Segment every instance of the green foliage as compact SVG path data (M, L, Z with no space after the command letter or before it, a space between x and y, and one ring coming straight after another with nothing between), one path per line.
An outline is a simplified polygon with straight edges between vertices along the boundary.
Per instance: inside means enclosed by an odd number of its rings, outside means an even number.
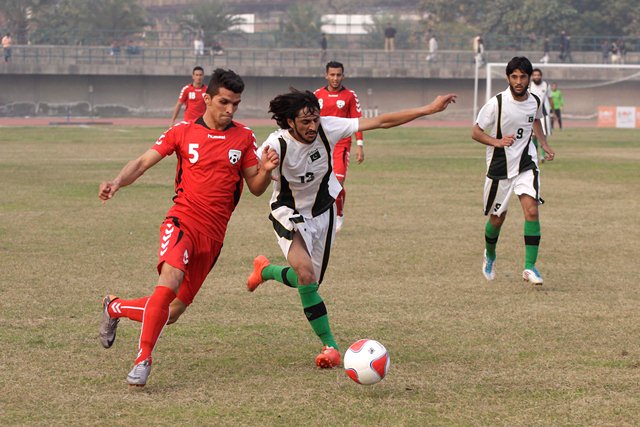
M230 28L243 23L242 18L232 15L228 7L221 0L204 0L187 8L177 19L178 24L183 31L194 34L202 32L206 43L210 45L218 34L230 31Z
M123 42L134 34L142 32L147 23L145 19L145 11L136 0L58 0L47 2L41 2L39 7L34 8L31 20L33 24L30 38L33 43L68 44L96 44L108 45L114 40Z
M397 31L395 38L395 43L396 49L419 48L423 45L423 36L424 32L422 22L403 19L396 15L381 14L372 16L373 23L365 28L370 37L364 43L368 48L377 49L384 49L384 31L390 23Z
M322 13L316 9L314 5L310 3L300 1L289 8L281 25L281 29L283 34L283 42L297 48L308 47L318 48L321 37L323 21L321 17Z

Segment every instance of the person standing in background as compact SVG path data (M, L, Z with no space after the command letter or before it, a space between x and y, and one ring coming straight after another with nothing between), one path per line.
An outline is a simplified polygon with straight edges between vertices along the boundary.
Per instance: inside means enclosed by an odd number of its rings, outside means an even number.
M320 115L348 118L362 118L362 110L356 93L342 85L344 77L344 65L339 62L332 61L326 64L326 72L325 77L327 85L316 90L314 94L318 99L320 107ZM344 222L344 207L346 196L344 185L349 162L352 139L351 135L338 141L333 151L333 167L335 175L342 187L341 191L336 199L336 231L340 231ZM355 133L357 146L356 159L359 164L364 161L364 146L363 133L359 131Z
M397 31L395 27L393 27L390 21L384 31L385 41L385 43L384 47L386 52L393 52L395 49L395 38Z
M560 130L563 128L562 123L561 111L564 105L564 100L562 92L558 88L557 83L553 82L551 86L551 98L553 106L553 114L551 120L552 130L554 126L554 122L557 118L558 125Z
M177 102L172 113L171 126L174 124L178 115L182 105L185 105L184 121L196 120L205 113L206 107L204 99L204 95L207 90L207 86L203 84L204 74L203 67L195 66L192 72L192 83L182 88Z
M11 44L12 46L12 40L11 35L8 31L5 36L2 39L2 44L3 50L4 60L6 63L10 62L12 53Z

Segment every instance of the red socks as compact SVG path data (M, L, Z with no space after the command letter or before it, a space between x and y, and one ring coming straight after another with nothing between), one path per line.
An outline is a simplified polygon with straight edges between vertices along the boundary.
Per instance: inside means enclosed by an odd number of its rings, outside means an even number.
M138 322L143 322L144 309L150 297L147 296L142 298L131 300L123 300L118 298L111 302L107 309L111 318L118 318L125 317Z
M149 298L146 304L143 317L138 356L134 363L137 364L147 359L151 359L151 354L161 332L169 318L169 304L176 298L176 294L169 288L164 286L157 286L154 292Z

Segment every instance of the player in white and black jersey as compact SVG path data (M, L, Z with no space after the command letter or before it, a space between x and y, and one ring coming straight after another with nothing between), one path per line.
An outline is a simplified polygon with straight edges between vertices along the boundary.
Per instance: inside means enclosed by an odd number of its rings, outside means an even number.
M538 68L534 68L532 73L529 91L540 99L541 103L541 110L542 116L541 121L543 132L546 137L550 137L552 128L551 124L552 116L554 109L553 102L551 95L550 85L542 79L543 75L542 70ZM538 148L538 142L535 134L533 138L534 145ZM544 148L541 148L541 154L542 158L541 161L544 161Z
M332 151L338 141L359 131L395 127L420 117L443 111L455 98L454 94L439 96L430 104L420 107L381 115L374 118L359 118L321 117L319 101L312 92L292 90L273 99L270 103L270 110L280 129L270 135L259 150L268 147L278 153L279 165L271 174L274 181L270 218L280 246L290 266L273 266L265 256L257 256L254 261L254 269L247 281L248 290L253 291L266 280L276 280L298 290L305 315L324 346L321 352L316 358L316 364L322 368L332 368L340 364L341 357L329 325L326 307L318 292L327 266L336 228L335 200L342 188L333 171Z
M494 280L495 273L496 246L501 227L506 217L508 203L512 192L518 196L524 213L525 221L524 229L525 259L523 278L534 284L543 284L543 279L535 266L541 234L538 209L541 199L539 194L540 186L537 151L532 141L533 135L537 136L544 150L546 160L553 160L555 154L548 144L542 128L541 99L527 91L532 71L532 63L526 57L515 57L507 64L506 71L509 88L489 100L480 111L472 132L473 139L487 146L486 154L487 170L484 191L484 213L489 216L485 229L485 249L483 267L483 274L487 280Z

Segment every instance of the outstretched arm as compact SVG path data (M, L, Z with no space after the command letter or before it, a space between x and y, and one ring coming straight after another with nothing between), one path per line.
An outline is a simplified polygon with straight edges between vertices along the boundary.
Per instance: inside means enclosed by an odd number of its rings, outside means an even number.
M381 128L385 129L395 127L414 120L420 117L434 114L442 111L446 109L450 103L455 102L457 95L453 94L444 95L436 97L430 104L420 107L383 114L373 118L360 118L358 131L363 131Z
M160 161L162 159L162 155L155 150L149 149L138 158L127 163L120 172L116 178L110 181L101 182L99 189L99 198L104 201L111 199L120 188L132 184L150 168Z
M262 195L268 187L271 181L271 171L277 167L279 163L279 157L276 151L266 145L261 154L261 158L258 165L243 169L244 177L250 192L256 196Z

